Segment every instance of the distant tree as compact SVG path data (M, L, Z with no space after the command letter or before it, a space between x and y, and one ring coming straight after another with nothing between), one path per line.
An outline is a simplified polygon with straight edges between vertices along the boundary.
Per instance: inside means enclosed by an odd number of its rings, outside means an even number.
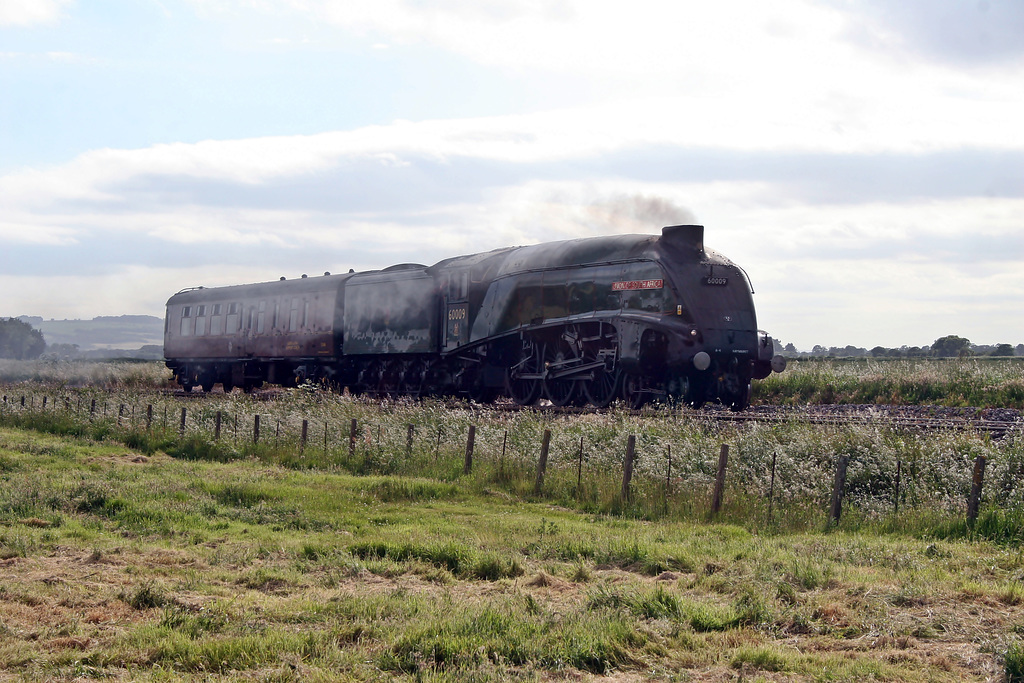
M791 356L795 356L798 352L798 351L793 343L787 343L782 351L787 354Z
M811 354L815 356L823 356L828 353L828 349L820 345L814 345L812 349Z
M1018 344L1015 348L1016 355L1020 356L1024 356L1024 344Z
M1014 356L1014 349L1013 345L1006 343L999 343L990 353L990 355L995 356Z
M906 353L907 357L919 357L925 355L926 352L920 347L915 346L907 349Z
M42 333L21 320L11 318L0 320L0 358L10 358L22 360L39 358L46 346Z
M871 349L870 353L872 357L881 357L886 356L889 350L884 347L880 346L876 346Z
M931 346L932 355L942 357L953 357L970 355L970 350L971 344L969 340L955 335L950 335L937 339Z

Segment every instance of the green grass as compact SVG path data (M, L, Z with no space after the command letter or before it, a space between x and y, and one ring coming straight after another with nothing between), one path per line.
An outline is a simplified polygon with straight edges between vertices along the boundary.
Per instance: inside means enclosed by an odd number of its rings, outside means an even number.
M651 520L581 511L548 498L516 497L473 475L439 479L386 475L356 476L340 468L289 468L252 456L235 459L185 459L157 451L145 456L116 442L0 428L0 562L0 676L25 679L202 680L539 680L622 674L654 680L785 676L800 680L946 680L1020 674L1019 634L1024 630L1024 556L1012 539L991 543L976 532L944 539L868 525L793 532L667 515Z
M450 496L456 482L465 483L464 460L468 427L477 427L470 490L523 500L542 500L590 514L653 521L660 519L702 521L710 520L710 492L722 443L731 445L725 503L716 520L771 533L823 528L837 460L850 459L842 524L846 529L871 529L947 538L982 537L1004 543L1019 543L1022 528L1018 511L1024 499L1024 447L1018 439L993 440L971 432L909 432L882 421L857 425L813 425L798 421L737 426L707 420L700 412L653 410L638 414L616 409L599 415L559 415L481 410L470 404L362 401L306 388L282 393L270 401L240 394L212 396L203 401L185 401L128 391L110 393L91 390L52 395L36 386L23 407L18 399L0 405L0 425L126 446L146 456L164 452L182 461L226 463L249 459L293 471L343 472L363 477L370 488L361 494L408 502ZM968 527L961 512L970 488L973 463L980 454L987 459L984 511L978 524ZM637 459L628 497L621 495L626 437L635 434ZM295 526L304 522L277 514L275 505L253 504L238 512ZM548 464L539 494L536 487L541 435L546 428L553 432ZM262 496L258 486L221 492L226 496ZM15 465L0 451L0 471ZM302 420L309 424L307 443L300 442ZM260 415L261 432L258 441L252 427ZM357 421L355 439L350 441L350 423ZM215 439L217 414L222 428Z
M1024 358L1004 359L971 358L959 359L924 358L920 359L808 359L791 361L785 372L754 383L754 403L799 405L810 403L839 404L876 404L996 407L1024 409Z

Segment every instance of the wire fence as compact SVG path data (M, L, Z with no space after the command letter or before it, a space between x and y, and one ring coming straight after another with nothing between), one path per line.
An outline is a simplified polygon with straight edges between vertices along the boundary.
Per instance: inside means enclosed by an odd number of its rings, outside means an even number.
M206 458L258 457L287 466L334 469L360 474L442 477L475 476L517 488L522 494L595 503L612 500L611 510L638 508L708 515L757 515L766 520L826 517L838 524L845 508L861 516L891 515L907 510L930 509L960 515L972 526L985 505L1005 510L1024 510L1024 449L1015 437L997 441L986 435L961 432L920 433L881 424L815 426L802 424L723 426L699 415L639 415L625 411L554 419L529 411L515 413L423 403L389 404L302 391L269 401L238 394L218 400L86 390L5 392L0 403L0 419L17 424L98 438L159 445L160 449L185 454L198 443L209 447Z

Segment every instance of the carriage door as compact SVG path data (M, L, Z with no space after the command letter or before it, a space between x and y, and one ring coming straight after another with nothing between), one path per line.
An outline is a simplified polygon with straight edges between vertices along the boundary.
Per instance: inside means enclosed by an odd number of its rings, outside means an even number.
M469 342L468 288L469 284L469 274L468 270L452 272L448 282L448 290L446 294L445 327L445 351L451 351Z

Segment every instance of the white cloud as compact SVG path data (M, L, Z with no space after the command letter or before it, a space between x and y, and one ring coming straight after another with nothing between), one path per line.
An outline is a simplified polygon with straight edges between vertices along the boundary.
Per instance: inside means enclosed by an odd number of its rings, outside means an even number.
M958 70L954 65L895 57L848 37L862 18L829 4L810 0L783 0L771 3L743 0L715 3L665 3L658 0L637 0L628 4L597 0L565 0L549 3L520 0L417 2L410 0L261 0L192 0L207 12L256 7L262 12L292 13L331 23L374 44L430 46L527 79L534 73L555 74L591 84L592 101L608 105L584 112L575 120L582 132L600 132L610 120L663 141L666 128L705 144L747 148L784 147L859 152L893 149L923 151L958 145L1024 145L1024 140L1013 133L1024 114L1019 68L991 69L980 78L975 70Z
M0 4L0 26L25 26L56 22L61 16L61 10L72 3L72 0L3 0Z

